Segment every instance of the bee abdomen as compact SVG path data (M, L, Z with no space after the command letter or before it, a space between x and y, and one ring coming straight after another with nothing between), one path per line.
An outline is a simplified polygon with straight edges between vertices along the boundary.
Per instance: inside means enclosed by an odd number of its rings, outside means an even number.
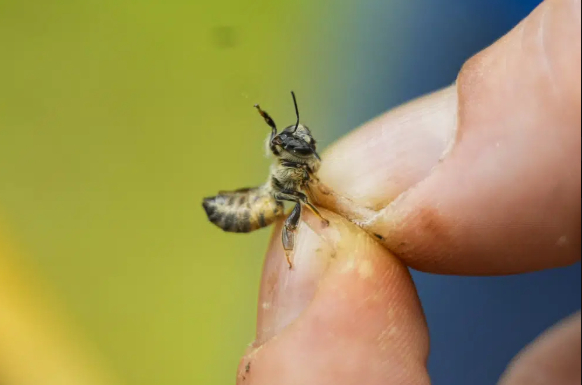
M230 232L247 233L269 225L283 214L283 204L275 200L269 192L261 188L245 189L230 192L221 192L216 196L203 199L203 206L210 221L225 231Z

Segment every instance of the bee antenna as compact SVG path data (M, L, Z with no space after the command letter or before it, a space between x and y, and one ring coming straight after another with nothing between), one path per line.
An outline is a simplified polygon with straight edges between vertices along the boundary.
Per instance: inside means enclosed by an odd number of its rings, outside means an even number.
M292 90L291 92L294 104L296 114L297 118L297 120L295 128L293 132L294 132L297 130L299 123L300 120L298 106L296 99L295 93Z

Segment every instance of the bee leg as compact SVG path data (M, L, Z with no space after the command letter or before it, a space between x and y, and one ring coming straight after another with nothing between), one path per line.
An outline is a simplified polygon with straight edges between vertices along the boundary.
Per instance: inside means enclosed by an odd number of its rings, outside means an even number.
M258 110L259 114L263 117L265 121L271 128L272 129L270 138L269 142L271 151L272 151L274 155L279 155L279 151L277 151L276 147L273 141L277 134L277 130L276 125L274 121L266 111L262 110L260 106L256 103L254 107Z
M283 192L279 192L274 194L275 199L296 202L301 203L305 205L317 216L323 221L326 226L329 225L329 221L323 217L315 206L310 202L306 195L298 191L284 190Z
M329 225L329 220L325 219L318 210L311 202L307 201L306 200L305 204L311 211L323 221L326 226Z
M292 262L290 258L290 254L293 250L294 246L294 233L297 227L298 222L300 218L301 210L301 204L297 203L291 213L286 220L282 232L282 239L283 247L285 252L286 257L290 270L293 266Z

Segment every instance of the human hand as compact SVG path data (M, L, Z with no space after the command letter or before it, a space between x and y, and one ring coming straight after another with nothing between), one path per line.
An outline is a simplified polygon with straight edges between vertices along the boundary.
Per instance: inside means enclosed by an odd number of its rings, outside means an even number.
M429 347L428 332L418 297L405 265L427 272L464 275L498 275L528 272L572 264L580 259L581 191L581 73L580 0L547 0L504 38L466 62L454 86L418 100L373 120L335 144L324 155L319 177L330 190L314 189L314 195L331 224L328 228L306 210L297 231L293 270L288 269L280 239L280 223L269 246L260 292L257 337L240 364L237 380L239 385L273 385L430 384L426 363ZM580 314L563 321L527 348L517 357L501 380L501 384L580 384Z

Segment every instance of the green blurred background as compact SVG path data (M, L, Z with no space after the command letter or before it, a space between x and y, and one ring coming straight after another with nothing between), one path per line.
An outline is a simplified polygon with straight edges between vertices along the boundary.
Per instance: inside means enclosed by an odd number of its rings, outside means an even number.
M281 126L295 122L290 90L296 91L303 122L309 125L322 148L363 122L407 100L451 84L463 62L507 32L537 5L541 0L323 0L317 1L217 0L212 2L167 0L0 1L0 385L65 385L234 384L239 357L254 337L256 304L262 261L271 229L245 235L225 234L206 221L200 199L221 190L257 185L265 180L269 162L265 157L264 142L269 130L252 106L259 102ZM580 265L521 276L487 278L451 277L412 272L431 331L430 373L434 385L493 384L517 351L549 326L580 307Z
M320 27L326 3L257 1L247 2L224 0L208 2L122 0L118 1L0 2L0 223L12 236L9 242L17 245L24 263L29 263L51 286L75 323L124 384L233 384L239 356L253 339L256 301L264 251L271 230L267 229L246 236L225 234L208 223L201 207L201 198L221 190L260 184L266 179L269 161L265 157L264 142L269 130L252 106L259 101L282 126L295 120L290 90L296 91L304 120L313 127L319 140L330 140L324 128L328 105L321 102L311 78L326 82L326 54L319 51L319 38L310 35L310 28ZM334 57L330 45L327 57Z

